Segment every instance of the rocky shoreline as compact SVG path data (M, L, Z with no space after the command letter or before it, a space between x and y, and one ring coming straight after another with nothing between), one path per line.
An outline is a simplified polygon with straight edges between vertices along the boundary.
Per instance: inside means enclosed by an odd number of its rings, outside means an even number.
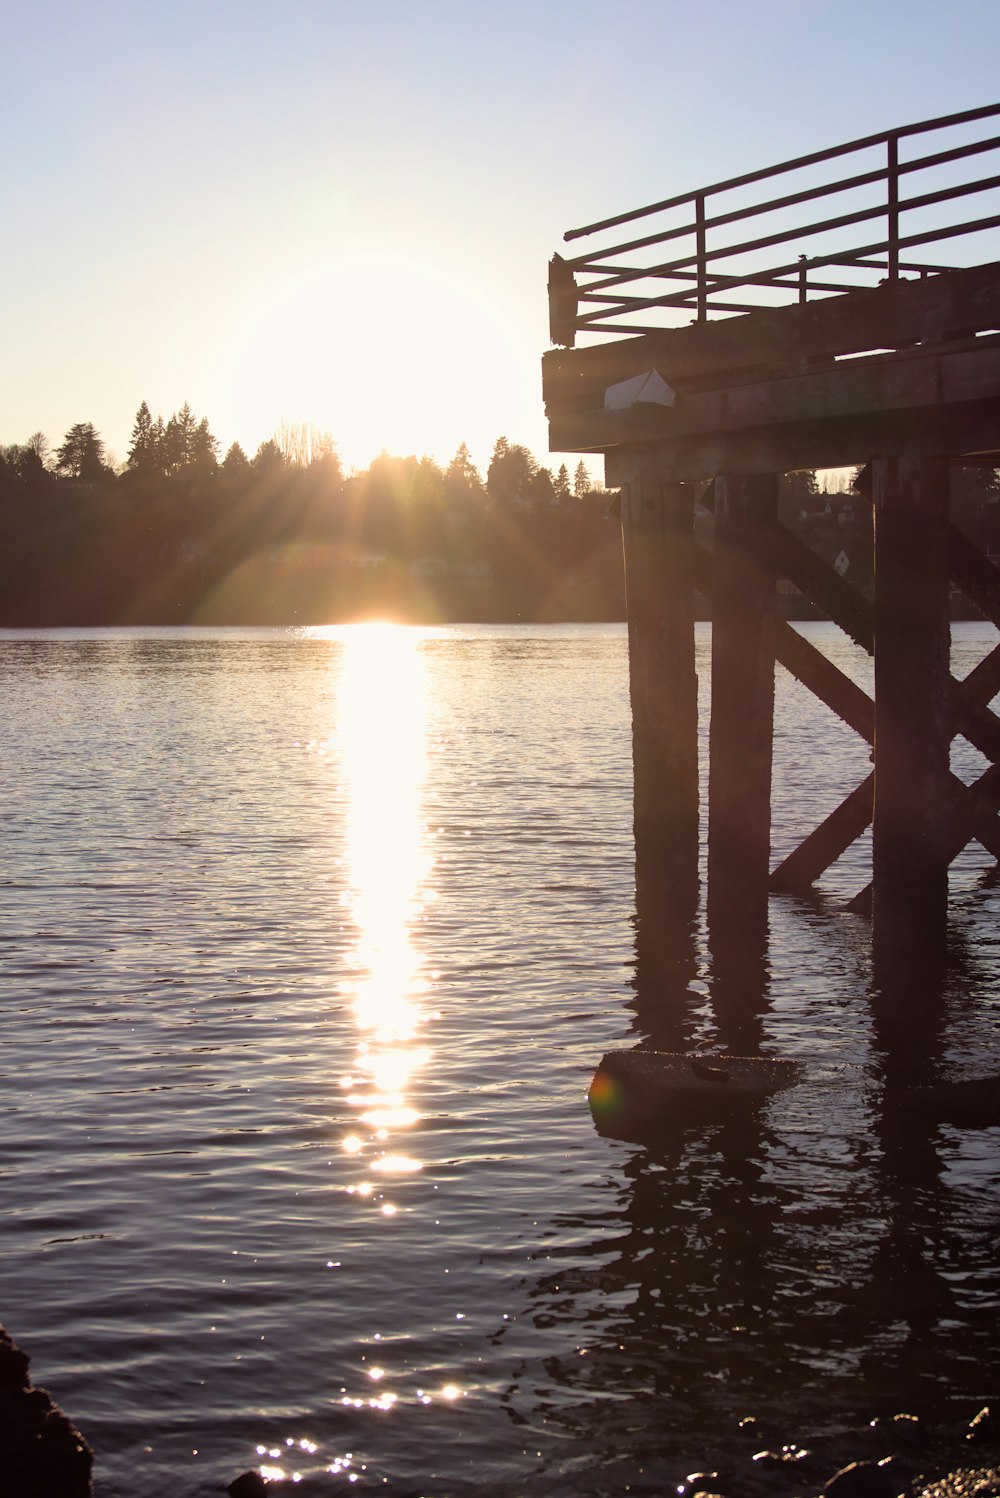
M33 1388L29 1374L29 1357L0 1326L0 1492L7 1498L91 1498L93 1457L89 1444L44 1388Z
M725 1461L713 1462L710 1452L702 1470L689 1472L673 1488L680 1498L824 1498L1000 1498L1000 1419L986 1405L953 1421L937 1421L903 1411L810 1440L795 1438L772 1422L749 1415L739 1422L737 1448L727 1434ZM93 1453L85 1438L44 1389L32 1386L27 1355L0 1326L0 1492L4 1498L93 1498ZM236 1498L255 1498L267 1492L280 1492L287 1484L269 1482L253 1470L218 1488ZM398 1498L448 1498L447 1489L440 1489L398 1494ZM634 1493L656 1493L638 1473Z

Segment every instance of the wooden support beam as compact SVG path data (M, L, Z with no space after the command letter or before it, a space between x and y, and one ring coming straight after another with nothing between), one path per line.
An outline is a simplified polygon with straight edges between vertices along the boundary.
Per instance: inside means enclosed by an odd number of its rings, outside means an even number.
M874 611L868 600L802 541L777 522L760 540L763 554L775 572L791 581L795 586L851 638L871 655L874 647Z
M606 484L615 489L628 475L643 471L664 480L697 481L717 472L767 473L794 469L857 465L873 452L918 456L941 453L970 454L997 448L997 405L995 397L965 404L896 411L864 413L788 422L784 426L689 434L660 439L641 433L630 438L621 433L613 442L583 419L573 428L577 441L560 421L557 441L556 426L550 422L550 446L553 451L604 452Z
M693 562L693 492L678 485L641 480L625 486L621 497L627 605L634 778L634 821L640 925L668 919L667 901L681 921L692 916L697 899L699 822L697 685L694 651Z
M945 834L942 855L949 865L961 852L973 837L1000 862L1000 822L996 814L1000 809L1000 765L992 765L975 781L967 787L953 778L951 786L952 812ZM873 886L869 882L850 902L849 908L859 912L870 911Z
M547 406L551 449L555 451L608 450L624 445L766 429L778 440L788 425L889 417L903 413L994 401L1000 378L1000 339L982 338L954 346L926 346L870 359L833 361L824 366L783 372L745 383L729 382L720 388L682 391L673 407L642 403L625 410L606 410L602 407ZM670 369L658 371L670 384Z
M965 704L988 704L1000 691L1000 643L985 658L976 665L960 683L961 698Z
M708 910L714 945L727 943L734 924L766 931L769 854L775 648L775 579L760 561L760 532L773 525L777 514L778 476L723 475L716 480L709 792Z
M865 830L872 820L875 776L873 772L788 855L771 875L770 886L774 892L803 894L846 850Z
M671 384L769 368L776 369L862 350L891 349L910 343L937 343L967 331L1000 327L1000 264L986 264L915 281L905 281L785 307L759 309L745 316L669 329L654 334L611 341L572 351L554 350L542 356L543 384L546 402L601 405L604 388L655 366Z
M943 952L946 941L948 860L945 855L949 808L949 750L954 714L949 664L948 460L876 459L873 466L875 525L875 567L876 779L873 825L873 943L877 982L882 971Z
M808 640L785 621L778 621L776 636L776 656L778 661L842 720L870 744L874 743L875 711L873 699Z
M775 652L777 661L818 697L838 716L871 744L874 740L874 704L871 698L790 624L783 619L775 618ZM696 542L694 546L694 586L707 600L712 598L712 554L706 547Z
M1000 572L960 530L952 524L949 528L949 555L952 580L994 625L1000 628Z

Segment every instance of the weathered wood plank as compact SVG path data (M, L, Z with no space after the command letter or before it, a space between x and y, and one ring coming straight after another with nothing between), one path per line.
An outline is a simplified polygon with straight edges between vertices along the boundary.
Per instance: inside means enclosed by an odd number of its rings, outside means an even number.
M621 445L679 439L704 434L720 434L859 416L868 417L994 400L1000 385L1000 340L978 340L983 346L950 352L919 349L878 360L840 361L826 366L710 390L681 392L674 406L638 405L625 410L558 408L549 410L550 449L571 452L581 447L606 451Z
M609 488L616 488L629 477L645 474L682 481L702 480L718 472L766 473L793 469L858 465L875 453L914 457L945 452L958 456L965 454L994 454L1000 467L996 398L975 403L903 412L884 412L818 421L790 423L782 427L723 433L702 433L660 441L652 440L606 448L585 425L560 434L569 443L561 448L550 438L552 451L605 452L605 480Z
M762 309L744 315L573 350L554 350L543 355L543 389L546 402L598 405L605 387L655 366L670 384L745 371L774 368L873 349L894 349L910 343L940 342L950 337L1000 326L1000 262L911 281L903 281L797 305Z

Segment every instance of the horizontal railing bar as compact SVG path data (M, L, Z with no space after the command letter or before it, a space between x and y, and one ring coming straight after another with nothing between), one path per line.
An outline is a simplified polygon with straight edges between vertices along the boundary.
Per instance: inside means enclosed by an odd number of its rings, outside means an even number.
M887 143L893 138L898 139L1000 115L1000 103L941 117L854 140L839 146L808 154L774 166L721 181L695 191L676 196L566 232L563 239L567 242L694 201L699 197L707 197L822 162Z
M723 225L789 207L821 197L887 180L887 168L882 167L865 173L807 189L759 204L706 218L704 226L706 232ZM695 223L689 222L659 233L609 247L600 255L625 254L695 232ZM565 262L574 270L582 267L582 261L595 258L592 254Z
M617 323L601 324L595 323L580 330L588 332L626 336L648 335L661 333L665 330L662 326L648 326Z
M823 263L829 265L836 265L840 264L857 266L863 268L888 270L888 260L861 260L852 255L844 258L828 258ZM902 271L916 271L935 274L943 273L956 268L952 266L900 261L897 268Z
M851 256L841 260L837 258L815 259L804 256L798 263L800 268L803 264L807 271L818 265L856 265L863 268L886 270L888 266L887 260L875 261L860 261ZM899 262L900 271L916 271L924 273L943 273L955 267L951 266L912 262ZM650 270L645 273L650 279L679 279L697 281L697 270L683 271L658 271ZM593 272L631 273L636 267L610 266L589 266L584 268ZM581 283L581 293L589 291L597 282ZM729 279L724 277L717 278L709 275L708 281ZM754 278L749 276L746 283L751 284ZM844 289L858 289L855 285Z
M805 225L706 251L703 257L705 261L722 259L809 237L816 234L886 216L885 204L862 209ZM1000 184L1000 174L991 177L903 200L898 205L899 214L988 190ZM663 272L688 268L696 262L692 255L653 267L638 269L589 284L587 290L596 290L637 280ZM901 237L897 242L901 248L905 241Z
M810 187L788 195L706 218L704 228L706 232L727 224L777 211L822 197L852 190L889 179L888 167L881 167L867 172ZM899 175L923 170L1000 147L1000 135L985 140L901 163L897 170ZM607 247L598 254L601 259L608 255L625 254L695 233L696 226L693 220L658 233ZM598 258L591 254L566 261L571 270L584 269L587 261ZM789 239L799 232L794 229L789 232Z
M585 292L579 295L578 302L599 304L606 307L613 306L630 307L674 304L681 296L686 297L693 295L693 291L689 290L672 298L653 299L635 297L624 294L617 295ZM750 276L740 279L739 285L799 290L801 284L798 277L791 278L768 276ZM811 279L807 282L809 291L822 291L832 293L846 293L865 288L856 283L828 282ZM731 283L730 278L718 278L705 288L710 297L714 290L723 290Z
M898 244L901 249L1000 226L1000 215L982 219L969 221L959 225L931 230L900 237ZM799 262L791 262L767 272L758 272L756 280L752 282L745 276L716 277L713 281L713 291L731 290L747 284L763 284L762 278L773 281L774 277L798 274ZM812 257L809 263L818 268L828 264L848 265L863 262L861 257L887 252L887 241L882 240L858 247L852 256L846 256L842 250L837 256L824 257L820 256ZM666 305L690 305L679 301L675 303L658 298L636 299L633 310ZM576 324L582 328L589 320L580 317ZM859 287L854 289L860 290L869 288Z

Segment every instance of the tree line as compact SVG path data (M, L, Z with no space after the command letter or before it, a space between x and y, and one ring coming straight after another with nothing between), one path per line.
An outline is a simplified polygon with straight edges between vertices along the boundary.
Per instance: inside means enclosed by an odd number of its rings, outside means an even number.
M125 460L117 464L92 423L75 423L55 449L41 433L0 450L0 517L6 542L0 557L0 625L333 622L376 613L423 621L623 619L625 606L620 530L609 493L592 485L585 463L553 470L502 435L482 476L463 442L445 467L427 457L380 455L363 471L347 474L330 435L308 424L284 423L250 456L235 442L222 457L208 421L185 404L165 420L140 404ZM781 479L780 518L856 586L871 587L871 505L846 482L840 493L821 493L814 473L797 472ZM953 469L952 517L984 550L1000 556L1000 475L985 465ZM695 532L710 546L713 518L696 505ZM809 617L809 608L783 595L785 609Z
M363 471L346 474L331 436L309 424L284 423L250 456L235 442L222 457L209 423L186 404L164 420L143 401L136 414L125 460L117 464L92 422L75 423L56 448L37 432L24 443L0 447L0 509L8 544L0 563L0 624L215 622L219 623L323 622L378 611L421 619L620 618L624 607L620 535L609 512L611 496L592 485L586 466L546 468L522 445L498 437L484 476L462 443L446 467L427 457L380 455Z

